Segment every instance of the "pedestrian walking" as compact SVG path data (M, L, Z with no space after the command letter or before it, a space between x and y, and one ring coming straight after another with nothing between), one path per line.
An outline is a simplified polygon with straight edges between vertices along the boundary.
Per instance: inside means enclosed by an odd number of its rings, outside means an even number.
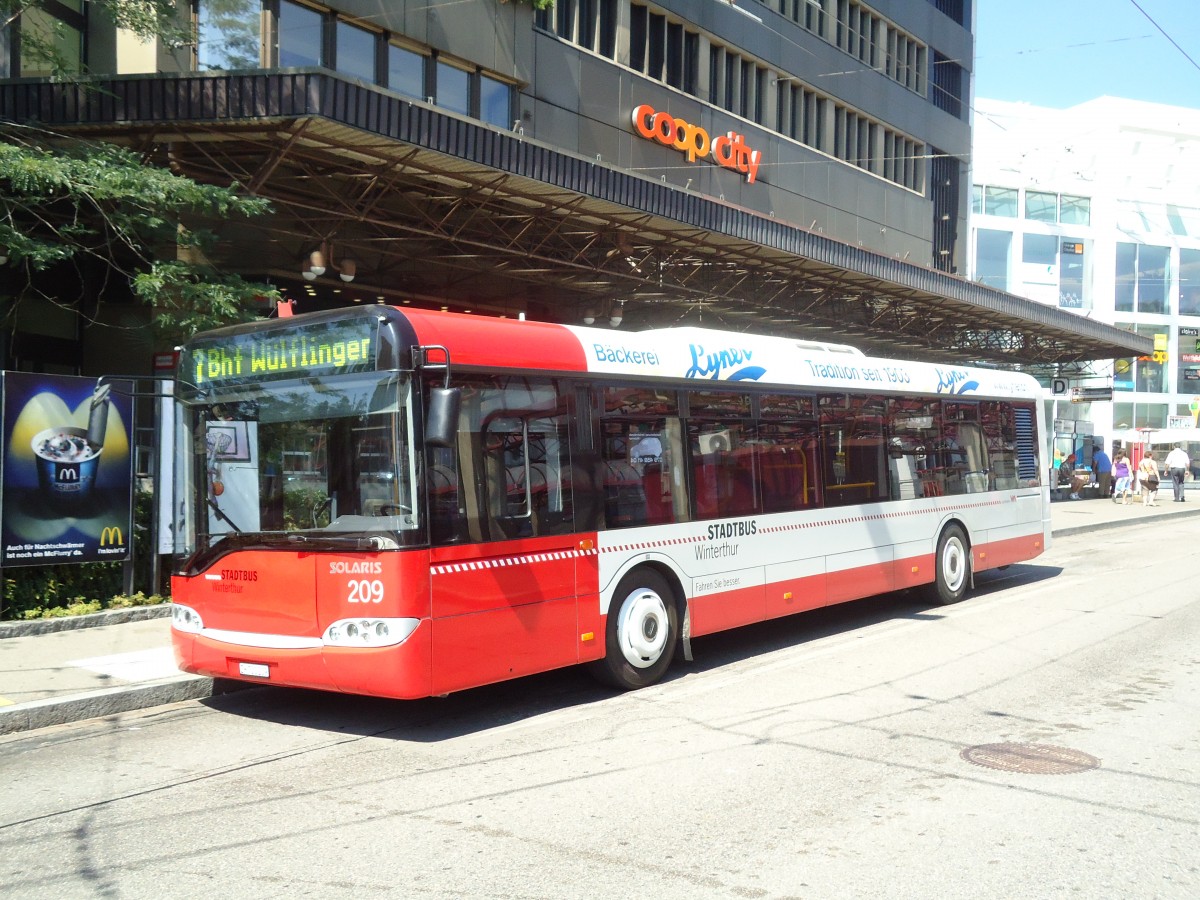
M1190 464L1189 454L1177 442L1165 460L1165 466L1172 481L1174 497L1174 502L1185 502L1184 487L1184 480Z
M1096 474L1097 481L1101 498L1106 498L1110 496L1112 485L1112 472L1113 464L1111 459L1104 451L1102 445L1096 444L1093 448L1093 469Z
M1151 454L1147 452L1140 462L1137 470L1139 483L1141 487L1143 506L1157 506L1156 497L1159 485L1159 469Z
M1133 472L1130 462L1123 450L1118 450L1113 465L1113 473L1116 479L1114 488L1113 501L1128 505L1131 492L1131 487Z

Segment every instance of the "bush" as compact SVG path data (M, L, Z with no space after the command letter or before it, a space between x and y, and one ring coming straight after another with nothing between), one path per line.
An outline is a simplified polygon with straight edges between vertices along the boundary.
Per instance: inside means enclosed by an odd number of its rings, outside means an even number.
M11 567L4 570L2 603L0 607L0 620L45 618L85 614L111 608L123 608L164 602L164 598L156 593L147 596L140 591L132 596L123 596L123 564L116 561L42 566ZM150 516L154 514L152 492L140 491L135 494L134 541L148 540ZM146 584L149 580L149 555L156 549L135 545L135 583Z

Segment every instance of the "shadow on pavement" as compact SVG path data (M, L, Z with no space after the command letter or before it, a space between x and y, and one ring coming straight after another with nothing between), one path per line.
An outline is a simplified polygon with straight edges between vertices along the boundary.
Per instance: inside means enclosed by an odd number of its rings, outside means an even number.
M374 698L301 689L252 685L239 690L240 683L219 681L216 689L233 689L201 701L204 705L230 715L348 735L421 743L433 743L516 723L549 712L611 701L623 695L594 681L581 665L451 694L447 697L409 701ZM678 655L663 684L767 654L894 620L935 620L943 617L942 607L927 600L920 591L910 589L832 606L693 639L694 660L686 663ZM1054 578L1063 570L1059 567L1022 564L980 574L966 604L1006 589Z

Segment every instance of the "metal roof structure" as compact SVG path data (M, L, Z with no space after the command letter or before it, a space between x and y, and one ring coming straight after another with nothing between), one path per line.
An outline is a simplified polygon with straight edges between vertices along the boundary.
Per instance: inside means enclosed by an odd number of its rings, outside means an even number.
M797 226L549 146L323 70L285 70L276 72L109 77L78 85L23 80L0 85L0 120L35 122L55 133L111 141L133 148L158 165L205 183L237 183L274 203L275 214L228 236L217 263L228 268L299 284L300 261L321 242L357 264L356 290L482 313L516 314L571 323L621 310L625 328L687 324L852 343L872 355L1019 367L1046 372L1071 372L1094 360L1150 354L1150 339L940 272L843 243Z

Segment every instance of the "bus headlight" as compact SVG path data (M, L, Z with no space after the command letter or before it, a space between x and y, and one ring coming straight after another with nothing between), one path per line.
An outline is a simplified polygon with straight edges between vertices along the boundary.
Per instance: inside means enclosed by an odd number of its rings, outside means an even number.
M401 644L416 630L420 620L415 618L381 618L363 617L361 618L345 619L332 623L325 631L322 637L323 643L328 646L347 647L380 647Z
M173 602L171 611L172 621L172 627L176 630L187 633L200 633L204 628L202 620L198 613L189 607Z

